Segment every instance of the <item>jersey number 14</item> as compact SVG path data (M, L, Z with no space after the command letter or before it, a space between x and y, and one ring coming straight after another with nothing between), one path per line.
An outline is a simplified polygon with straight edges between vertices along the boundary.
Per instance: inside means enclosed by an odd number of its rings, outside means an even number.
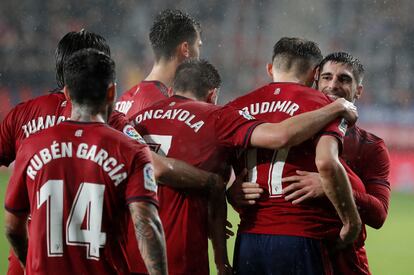
M66 233L66 244L73 246L86 246L86 257L89 259L99 260L99 249L105 245L106 241L106 233L101 231L105 185L101 184L89 183L84 182L80 184L71 208L69 216L67 220L65 229ZM46 202L47 242L48 257L56 257L63 256L63 204L64 200L63 193L63 180L48 180L40 189L37 193L37 210ZM82 226L86 223L86 226Z

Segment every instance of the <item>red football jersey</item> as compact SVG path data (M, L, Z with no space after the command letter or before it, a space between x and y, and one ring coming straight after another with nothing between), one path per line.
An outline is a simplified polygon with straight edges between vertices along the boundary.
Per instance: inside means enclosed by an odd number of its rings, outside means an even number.
M61 274L130 274L125 254L125 242L126 218L129 214L126 205L132 202L145 201L158 205L156 194L156 187L149 149L102 123L86 123L67 121L31 137L23 142L17 154L16 165L6 193L5 206L8 211L16 213L29 212L31 216L31 223L29 229L29 244L26 268L27 274L51 274L57 271Z
M158 81L142 81L142 82L134 86L129 90L123 94L115 105L115 109L125 114L129 118L133 115L146 108L150 106L154 103L158 101L162 100L168 97L168 88L162 83Z
M317 171L315 163L315 151L318 138L322 135L330 135L336 137L341 149L343 136L346 130L346 124L339 119L325 127L317 136L297 146L280 150L250 149L243 153L236 165L238 169L245 167L248 169L248 181L257 182L265 191L258 203L253 206L240 209L240 221L239 232L264 234L287 235L299 236L320 239L329 237L333 238L338 236L341 223L329 201L325 199L295 205L285 200L282 191L286 184L281 182L281 178L297 174L295 170ZM229 105L247 111L256 118L269 122L279 122L296 115L317 109L330 103L332 101L320 92L299 84L289 83L271 83L233 101Z
M0 165L7 166L15 160L17 151L19 149L21 142L32 134L55 125L69 118L71 114L71 103L67 100L62 92L53 92L19 104L10 111L0 125ZM108 124L115 129L123 132L128 136L142 143L145 143L132 126L128 124L128 121L123 113L115 111L111 115ZM9 258L9 264L8 275L19 275L23 274L23 270L14 254L11 252Z
M66 108L67 102L64 94L60 92L56 92L41 96L23 103L19 104L10 111L0 125L0 165L8 166L12 162L15 160L17 151L21 142L32 134L55 125L70 117L70 109Z
M367 192L381 195L382 203L388 205L390 193L390 184L388 180L390 164L388 151L383 140L376 136L356 126L349 128L344 139L344 147L342 157L350 167L361 179ZM363 228L357 240L351 246L339 251L331 257L334 268L340 274L370 274L364 242L366 238L366 229L364 225ZM378 217L386 215L386 213L379 213L363 210L368 207L360 205L357 197L356 202L360 209L361 217L366 223L375 224ZM384 212L381 204L377 208ZM357 190L353 185L353 190Z
M244 148L249 144L251 132L260 122L251 119L242 112L230 107L221 107L188 99L180 96L174 96L157 103L133 116L131 120L150 147L154 148L157 153L182 160L197 167L211 172L222 173L228 168L227 161L229 148L236 147ZM208 262L207 209L207 195L202 191L178 191L162 184L157 191L160 203L160 215L164 228L166 236L169 271L174 274L209 274ZM142 263L132 268L132 272L143 273L147 272ZM128 250L129 254L135 257L136 253Z
M10 111L0 125L0 165L7 166L16 159L16 153L19 148L21 142L30 135L58 124L63 121L70 118L71 112L71 103L67 101L62 92L56 92L41 96L19 104ZM128 136L134 139L140 140L136 131L133 131L132 127L128 127L128 121L123 113L113 111L109 119L108 124L115 129L123 132Z

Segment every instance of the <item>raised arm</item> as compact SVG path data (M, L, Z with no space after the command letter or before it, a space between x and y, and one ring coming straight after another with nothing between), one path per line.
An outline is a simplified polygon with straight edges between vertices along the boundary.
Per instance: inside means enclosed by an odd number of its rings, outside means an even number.
M256 127L253 132L250 141L252 146L270 149L278 149L297 145L312 137L330 122L340 116L344 117L348 122L353 123L356 121L357 117L356 107L345 99L341 98L330 104L314 111L301 114L285 120L279 123L264 123Z
M338 156L338 142L334 136L322 136L319 140L316 149L316 157L315 162L320 175L323 189L328 198L334 206L343 224L343 225L340 235L341 240L345 244L353 242L357 237L361 228L361 221L353 198L350 184L344 168L340 162Z
M165 237L161 222L159 218L157 208L152 203L144 202L134 202L129 204L129 208L134 226L136 237L141 255L143 259L149 274L168 274L167 267L167 261Z
M26 228L28 215L27 214L17 215L10 212L6 210L5 213L5 233L8 240L14 252L17 256L23 267L25 267L28 248L28 243L27 226Z

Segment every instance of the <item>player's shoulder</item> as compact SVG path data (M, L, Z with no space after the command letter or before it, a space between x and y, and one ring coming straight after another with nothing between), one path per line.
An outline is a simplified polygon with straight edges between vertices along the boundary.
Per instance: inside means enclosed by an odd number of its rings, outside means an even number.
M50 93L36 97L32 99L22 102L18 104L13 108L11 112L19 112L26 111L31 109L48 110L56 110L57 107L66 107L67 101L64 94L61 92L50 92Z
M357 137L360 141L362 143L373 146L381 146L385 148L385 143L383 139L372 133L355 125L355 126L350 128L349 131L350 135L353 135Z
M148 81L144 80L133 86L123 93L119 101L125 100L125 99L129 98L133 98L138 95L142 92L149 91L158 91L166 95L168 94L168 89L162 82L158 81Z

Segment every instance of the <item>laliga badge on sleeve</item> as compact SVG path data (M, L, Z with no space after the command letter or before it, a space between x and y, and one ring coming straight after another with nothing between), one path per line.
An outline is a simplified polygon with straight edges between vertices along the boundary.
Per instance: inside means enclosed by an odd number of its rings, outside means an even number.
M157 192L157 185L155 180L154 171L153 167L151 163L146 163L143 169L144 181L144 188L149 191L156 192Z
M126 124L123 130L123 133L130 138L137 141L138 142L142 144L146 144L145 140L142 137L134 128L132 125Z
M348 125L346 120L344 119L342 119L340 124L339 124L338 128L343 134L344 135L345 135Z

